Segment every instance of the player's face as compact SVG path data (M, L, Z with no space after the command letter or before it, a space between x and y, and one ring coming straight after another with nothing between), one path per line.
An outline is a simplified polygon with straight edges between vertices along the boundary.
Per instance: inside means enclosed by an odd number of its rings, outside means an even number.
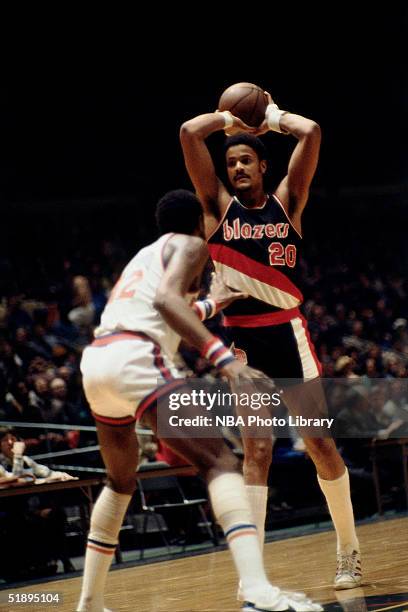
M247 145L241 144L230 147L227 151L226 156L227 171L229 180L235 191L247 191L256 188L262 187L263 183L263 178L266 168L266 161L260 161L255 151Z

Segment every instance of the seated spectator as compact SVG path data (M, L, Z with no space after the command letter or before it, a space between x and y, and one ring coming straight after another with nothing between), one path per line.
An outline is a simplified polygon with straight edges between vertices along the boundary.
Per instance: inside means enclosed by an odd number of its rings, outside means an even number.
M7 476L7 474L13 474L13 466L14 454L13 449L14 445L19 439L13 430L9 430L5 429L0 434L0 470L2 476ZM36 478L40 478L50 480L71 480L76 478L64 472L51 470L48 466L36 463L31 457L23 455L23 474L29 474Z
M3 548L8 554L0 557L0 574L7 582L56 573L58 559L62 561L65 571L70 571L74 569L67 555L65 540L65 531L66 517L63 509L53 498L52 494L38 496L33 488L33 496L12 497L3 500L0 516L0 535ZM66 473L52 470L47 466L39 464L29 457L22 455L23 473L13 475L13 465L15 444L19 441L12 430L4 430L0 435L0 474L2 488L8 483L13 484L17 478L28 476L32 479L59 480L66 480L74 478Z

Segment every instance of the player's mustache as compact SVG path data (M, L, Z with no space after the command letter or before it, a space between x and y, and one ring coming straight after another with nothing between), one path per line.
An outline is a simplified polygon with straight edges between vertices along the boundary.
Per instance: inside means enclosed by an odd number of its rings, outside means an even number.
M244 173L237 173L234 178L234 180L236 180L240 178L250 178Z

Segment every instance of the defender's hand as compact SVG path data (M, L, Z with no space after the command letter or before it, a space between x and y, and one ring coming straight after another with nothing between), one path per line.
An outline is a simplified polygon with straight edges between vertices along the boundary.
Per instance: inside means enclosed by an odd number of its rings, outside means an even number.
M217 305L217 311L225 308L233 302L238 299L244 299L248 297L247 293L242 292L231 289L225 284L220 274L212 273L212 278L209 293L206 297L215 301Z
M230 380L235 381L239 380L239 378L248 380L253 379L267 379L267 377L264 373L260 371L250 367L237 360L231 362L224 366L221 370L221 374L225 376Z

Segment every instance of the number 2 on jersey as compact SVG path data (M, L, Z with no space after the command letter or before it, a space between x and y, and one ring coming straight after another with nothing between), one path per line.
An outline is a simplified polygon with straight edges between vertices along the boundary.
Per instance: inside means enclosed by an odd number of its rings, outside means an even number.
M133 272L129 277L125 278L120 277L112 290L111 294L109 298L109 303L115 300L120 299L128 299L133 297L136 291L137 285L143 278L143 270L138 270Z

